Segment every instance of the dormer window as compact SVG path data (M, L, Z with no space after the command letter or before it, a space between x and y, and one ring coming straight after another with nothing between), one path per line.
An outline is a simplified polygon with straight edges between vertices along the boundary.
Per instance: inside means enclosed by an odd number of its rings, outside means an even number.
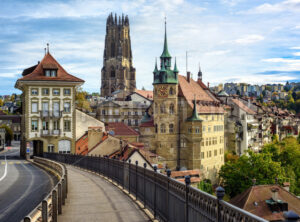
M57 70L55 69L46 69L44 72L46 77L57 77Z

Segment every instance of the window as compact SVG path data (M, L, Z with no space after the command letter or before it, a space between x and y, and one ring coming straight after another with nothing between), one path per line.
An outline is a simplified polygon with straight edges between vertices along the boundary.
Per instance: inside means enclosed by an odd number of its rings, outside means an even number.
M71 131L71 121L69 120L64 120L64 131L69 132Z
M204 152L201 152L201 159L204 159Z
M115 78L115 70L111 70L111 77L114 78Z
M53 130L59 130L59 120L55 121L53 121Z
M165 105L163 104L161 104L160 109L160 111L162 114L165 113Z
M38 89L31 89L31 95L38 95Z
M214 156L217 156L217 150L214 150Z
M64 105L64 112L66 113L70 113L71 109L70 110L71 106L70 102L65 102Z
M198 127L196 127L195 131L198 135L200 132L200 128Z
M186 147L186 143L185 139L181 139L180 143L181 141L181 146L182 148Z
M204 139L202 139L201 142L201 146L204 146Z
M173 87L170 87L169 94L171 95L175 94L174 93Z
M104 109L102 111L102 115L105 115L106 113Z
M138 126L138 119L135 119L135 125Z
M57 77L57 70L51 70L51 77Z
M192 133L192 128L188 128L188 133Z
M209 157L211 157L212 153L213 152L209 151Z
M209 144L210 146L212 142L212 138L210 136L209 140Z
M170 114L174 114L174 104L170 104L169 111Z
M158 114L158 110L159 108L156 102L154 105L154 108L155 114Z
M128 115L131 115L131 112L129 110Z
M35 132L38 131L38 121L36 120L32 120L31 123L31 131Z
M138 112L136 110L135 115L138 115Z
M202 132L205 132L206 128L204 125L202 130L204 131Z
M131 119L128 119L128 126L131 126Z
M45 117L49 116L49 103L47 102L43 102L42 105L42 115Z
M161 124L160 128L160 132L163 133L167 132L166 131L166 127L165 124Z
M58 89L53 89L53 95L55 96L59 96L60 94L60 90Z
M64 95L67 96L71 95L71 89L64 89Z
M119 109L117 109L114 111L116 115L119 115Z
M208 126L208 132L211 132L211 126Z
M45 70L45 75L46 77L50 77L51 75L51 71L49 70Z
M44 121L43 120L42 125L43 130L48 130L49 128L49 122L48 121Z
M49 144L48 147L48 152L54 152L54 145L53 144Z
M31 112L33 113L37 113L38 111L38 103L36 102L32 102L31 105Z
M60 115L59 109L60 111L60 103L58 102L53 102L53 113L54 117L59 117L60 116L59 113Z
M208 146L208 138L206 138L206 146Z
M174 131L174 125L173 124L169 124L169 133L173 133Z
M42 95L49 95L49 89L47 88L43 88L42 91Z

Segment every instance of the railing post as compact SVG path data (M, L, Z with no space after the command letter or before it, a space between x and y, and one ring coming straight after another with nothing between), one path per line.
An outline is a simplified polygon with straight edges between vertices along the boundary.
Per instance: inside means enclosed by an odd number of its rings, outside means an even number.
M125 187L125 179L126 181L125 174L125 159L123 159L123 191Z
M28 216L26 216L23 221L26 222L31 222L31 218Z
M65 205L65 181L63 177L62 179L62 189L61 187L62 191L62 205Z
M147 165L148 164L144 163L144 169L143 173L144 179L143 177L144 183L144 191L143 195L144 205L144 210L146 207L146 178L145 173Z
M43 200L42 203L42 221L44 222L48 222L48 204L47 200Z
M128 180L129 184L128 182L129 186L128 185L129 195L130 193L130 173L131 163L131 159L129 159L129 167Z
M138 166L138 162L137 159L135 163L136 163L135 176L136 181L135 179L136 184L135 189L136 187L136 201L138 198L138 177L137 172Z
M215 221L219 222L223 221L221 220L221 216L220 201L223 200L224 194L225 196L225 191L223 187L220 186L216 188L217 204L217 220Z
M61 183L58 183L58 213L59 215L62 214L62 188Z
M52 222L57 222L57 191L54 189L52 192Z
M169 196L169 185L170 181L171 171L172 170L168 169L166 170L168 179L167 180L167 221L170 221L169 208L169 201L170 203Z
M285 222L296 222L300 219L299 215L298 215L293 211L288 211L283 214L283 215L285 219Z
M189 192L189 187L191 183L191 179L189 175L185 176L186 191L185 194L185 222L188 222L189 210L189 200L188 196Z
M153 204L154 208L153 212L154 210L154 220L156 217L156 178L157 170L157 166L154 166L154 203Z
M67 172L65 169L65 173L66 173L64 176L65 182L65 198L67 198L68 190L68 181L67 177Z

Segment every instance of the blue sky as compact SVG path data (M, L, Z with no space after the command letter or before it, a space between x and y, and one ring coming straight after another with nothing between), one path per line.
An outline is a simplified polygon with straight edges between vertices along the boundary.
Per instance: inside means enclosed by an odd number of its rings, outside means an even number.
M167 22L169 50L172 56L177 58L177 63L180 73L185 75L186 69L185 55L188 50L188 70L196 76L200 61L205 83L209 82L213 85L229 81L259 84L300 80L300 0L276 0L272 1L254 0L147 0L128 1L76 0L53 0L49 1L37 0L0 0L0 94L19 93L14 87L15 82L21 75L23 69L35 64L42 59L46 43L50 42L50 52L65 68L68 72L85 80L84 89L90 92L99 92L100 86L100 71L102 67L102 60L104 44L106 19L110 12L123 13L129 15L134 68L136 68L138 88L152 89L153 72L155 57L159 57L162 51L163 43L164 17L167 16Z

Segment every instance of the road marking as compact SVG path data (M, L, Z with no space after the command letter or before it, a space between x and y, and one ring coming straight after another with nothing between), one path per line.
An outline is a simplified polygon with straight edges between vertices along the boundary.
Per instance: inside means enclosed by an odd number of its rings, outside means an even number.
M2 177L0 179L1 182L6 176L7 174L7 164L6 155L5 158L5 163L6 161L4 173Z

